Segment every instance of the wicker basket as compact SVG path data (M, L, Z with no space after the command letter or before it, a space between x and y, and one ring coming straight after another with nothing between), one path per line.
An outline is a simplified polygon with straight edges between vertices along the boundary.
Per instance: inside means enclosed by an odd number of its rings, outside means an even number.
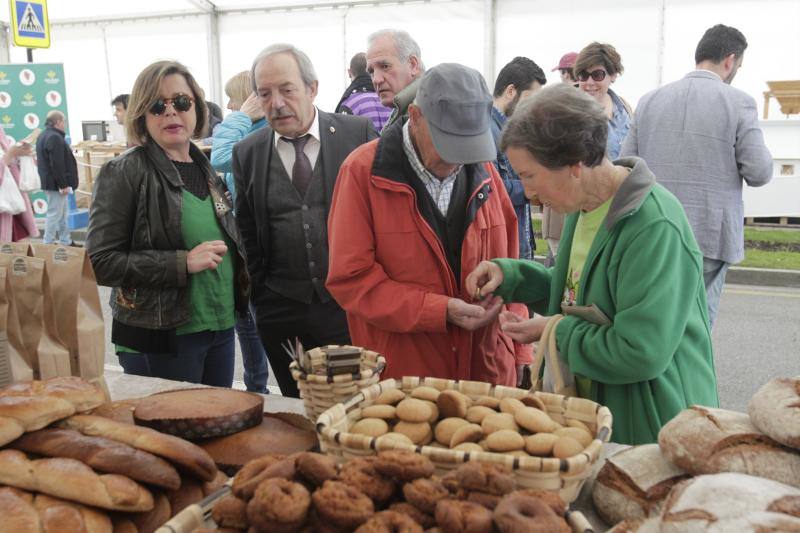
M359 456L368 456L387 449L405 449L426 455L432 460L440 474L472 460L503 465L512 468L519 486L555 492L567 503L573 502L577 497L584 482L591 475L592 467L601 456L603 443L608 442L611 434L612 416L608 408L588 400L540 392L533 393L545 404L547 412L554 420L564 424L566 420L580 420L595 433L595 440L581 453L567 459L523 457L487 452L468 452L425 446L412 446L374 438L348 432L353 423L361 418L361 408L371 405L383 390L398 388L407 393L419 385L431 386L440 390L455 389L473 398L486 395L501 399L506 397L519 398L528 394L525 390L479 382L446 380L435 378L404 377L401 381L389 379L368 387L344 404L337 404L322 414L317 421L317 430L322 451L342 461Z
M328 375L307 374L295 360L289 365L293 377L297 382L301 397L303 399L307 417L313 421L317 419L321 414L333 406L348 401L363 388L376 384L386 364L385 358L376 352L361 348L361 367L359 373L336 375L332 376ZM306 352L309 358L325 358L325 347L320 347Z

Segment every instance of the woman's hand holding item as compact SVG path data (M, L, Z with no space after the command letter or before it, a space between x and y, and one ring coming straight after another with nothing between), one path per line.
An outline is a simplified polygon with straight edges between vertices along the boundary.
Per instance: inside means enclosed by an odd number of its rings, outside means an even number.
M524 319L514 313L509 311L504 311L499 317L501 328L507 335L517 342L524 344L539 341L549 318L540 316L529 319Z
M474 300L479 301L485 296L492 294L494 290L502 284L503 280L503 273L501 268L496 264L490 261L482 261L467 277L465 281L467 293L473 296Z
M494 321L500 312L503 304L502 299L498 297L490 297L476 304L469 304L458 298L450 298L447 305L447 321L466 330L474 330L485 326Z
M207 241L198 245L187 254L187 269L190 274L197 273L209 269L216 269L218 265L222 262L224 256L227 251L227 247L224 241L215 240L217 241Z

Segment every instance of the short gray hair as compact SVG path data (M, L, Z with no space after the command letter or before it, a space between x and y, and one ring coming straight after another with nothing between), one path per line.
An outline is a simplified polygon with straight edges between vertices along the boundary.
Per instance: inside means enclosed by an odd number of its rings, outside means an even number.
M422 70L422 61L420 48L416 41L411 37L409 33L403 30L391 29L383 29L375 32L367 37L368 48L371 47L375 40L381 37L388 37L392 40L397 52L399 59L404 62L408 60L412 56L416 57Z
M47 113L46 117L45 126L54 126L57 122L65 120L65 116L61 111L57 110L52 110Z
M524 149L544 167L553 170L580 163L592 168L601 163L605 154L608 134L608 121L602 107L590 96L569 84L558 84L552 87L546 88L521 102L519 106L507 123L503 132L500 149L505 152L511 147Z
M255 74L256 67L261 61L270 56L281 53L287 53L292 55L296 61L298 65L301 77L305 85L310 88L313 83L318 81L318 77L310 58L303 52L293 45L285 43L279 43L268 46L257 55L252 64L251 71L251 77L253 90L257 91L257 84Z

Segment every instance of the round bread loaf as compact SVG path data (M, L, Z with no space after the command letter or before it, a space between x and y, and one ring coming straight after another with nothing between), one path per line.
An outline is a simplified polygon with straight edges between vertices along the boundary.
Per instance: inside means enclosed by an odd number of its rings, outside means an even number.
M748 410L752 423L761 431L776 441L792 448L800 449L800 375L792 378L777 378L770 381L760 388L751 399L748 406Z
M635 520L644 519L658 513L670 489L679 482L687 478L687 474L664 458L657 444L649 444L625 449L607 459L600 471L593 486L592 497L596 511L608 524L615 524L624 520Z

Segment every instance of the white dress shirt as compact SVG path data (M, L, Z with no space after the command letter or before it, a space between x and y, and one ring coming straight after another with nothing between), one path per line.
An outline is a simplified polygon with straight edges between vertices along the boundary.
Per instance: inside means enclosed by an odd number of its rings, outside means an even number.
M310 162L312 170L315 167L320 149L319 115L316 107L314 107L314 118L310 127L306 133L311 135L311 137L304 146L304 151ZM295 147L287 138L275 132L274 139L274 146L287 172L291 180L293 167L295 160Z

